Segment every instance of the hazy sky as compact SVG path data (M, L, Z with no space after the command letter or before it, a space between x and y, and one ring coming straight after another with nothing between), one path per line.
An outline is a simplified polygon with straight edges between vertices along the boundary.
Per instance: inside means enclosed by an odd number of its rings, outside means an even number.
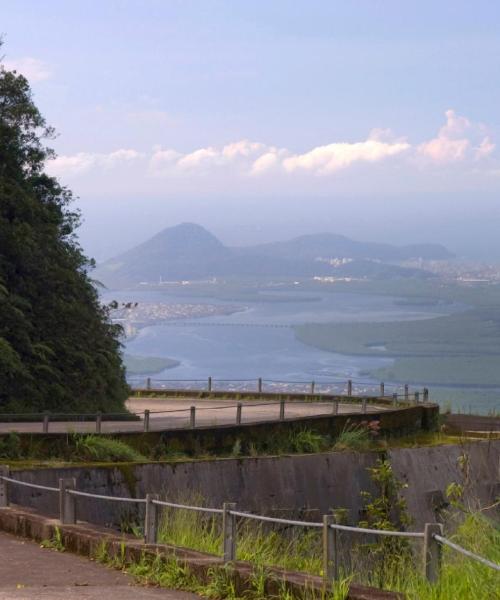
M441 241L460 254L500 260L500 109L500 3L495 1L307 0L120 0L0 0L0 30L4 37L4 64L25 73L32 83L36 102L60 134L53 144L59 156L48 168L76 193L85 221L80 234L86 250L100 260L125 249L163 228L187 220L205 225L229 244L242 244L328 229L358 238L396 242Z

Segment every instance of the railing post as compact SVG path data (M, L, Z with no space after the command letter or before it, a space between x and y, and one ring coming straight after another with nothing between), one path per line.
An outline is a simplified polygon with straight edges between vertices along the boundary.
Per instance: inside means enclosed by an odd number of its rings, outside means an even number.
M49 429L49 425L50 415L48 412L45 412L43 416L43 420L42 429L43 433L48 433Z
M98 412L96 415L96 419L95 423L96 427L96 433L99 434L101 433L102 417L102 413Z
M150 424L150 410L146 409L144 411L144 432L149 432Z
M350 397L352 396L352 381L350 378L347 383L347 396Z
M237 425L241 425L242 413L242 404L240 401L238 404L237 402L236 419L236 423Z
M191 406L190 409L190 428L195 428L196 422L196 408L195 406Z
M441 544L433 537L437 534L442 536L443 532L443 528L442 524L436 523L426 523L424 530L423 559L423 575L431 583L438 581L440 575L442 554Z
M286 400L282 399L280 401L279 420L282 421L284 420L285 416L285 401Z
M429 398L429 392L428 388L424 388L423 391L423 402L426 403L428 402Z
M224 563L233 562L236 558L236 517L229 512L236 509L236 503L227 503L227 502L223 504L223 557Z
M362 399L362 413L365 414L366 414L367 410L367 398L365 397L363 398Z
M212 390L212 378L210 375L208 378L208 382L207 389L208 387L208 392L211 392Z
M311 383L311 392L310 390L311 395L314 395L315 391L315 383L313 380Z
M59 506L60 520L61 524L76 524L76 497L68 493L68 490L75 489L76 487L76 478L65 478L63 479L59 479Z
M148 494L146 496L145 523L144 526L144 540L146 544L157 544L158 520L159 513L157 505L153 503L153 500L159 500L159 494Z
M149 390L151 389L151 379L149 376L146 380L146 389Z
M338 578L338 559L337 536L337 530L331 527L331 525L335 524L335 517L332 515L323 515L323 571L325 583L330 584Z
M392 400L392 402L393 406L397 406L398 401L398 397L397 393L393 393Z
M385 394L385 386L384 382L381 382L380 385L380 397L382 397L383 398Z
M258 392L259 394L262 393L262 378L259 378L257 384L258 382Z
M9 506L9 497L8 482L7 482L0 478L0 508L4 508ZM4 465L0 465L0 476L10 477L10 470L8 466Z
M339 410L339 402L338 400L334 400L333 402L332 409L332 414L337 415Z
M404 398L407 403L409 399L409 386L410 385L406 384L404 386Z

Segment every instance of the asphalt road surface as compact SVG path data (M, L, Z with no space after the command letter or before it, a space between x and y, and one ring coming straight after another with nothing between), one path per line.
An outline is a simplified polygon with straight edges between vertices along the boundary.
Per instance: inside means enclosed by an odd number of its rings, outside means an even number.
M64 552L41 548L37 543L0 532L0 600L152 600L156 599L171 600L199 600L199 596L184 592L136 585L131 577L121 572L101 565L83 557Z

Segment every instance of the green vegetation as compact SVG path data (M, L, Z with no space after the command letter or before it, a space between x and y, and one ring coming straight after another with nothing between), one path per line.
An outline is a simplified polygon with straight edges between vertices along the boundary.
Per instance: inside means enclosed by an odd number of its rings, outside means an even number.
M54 153L44 145L44 140L55 137L53 130L49 127L33 102L28 82L22 75L7 71L0 65L0 411L5 412L39 412L45 410L72 412L97 411L123 411L128 392L120 355L119 328L110 323L107 311L100 306L96 290L88 274L94 264L84 256L75 238L75 230L78 225L78 214L68 208L72 198L71 192L44 171L45 163Z
M385 292L405 296L405 301L415 303L460 301L473 306L464 312L423 320L388 322L309 324L295 326L296 337L302 342L327 351L363 356L373 356L396 359L392 366L376 370L368 374L382 381L403 382L431 386L436 383L440 388L431 389L431 395L440 401L451 400L455 406L470 406L477 412L489 412L498 402L498 394L486 387L500 386L500 371L498 367L500 359L500 285L466 287L455 285L440 285L405 281L397 291L390 283ZM372 293L384 291L373 286L351 286L350 292ZM333 286L332 291L349 291L344 287ZM486 386L480 390L467 389L475 386ZM445 388L440 386L455 386L462 389Z
M40 544L41 547L55 550L59 552L64 552L66 548L65 547L62 535L60 528L57 525L54 530L53 538L42 540Z
M178 366L180 362L173 359L161 357L155 357L137 356L125 354L123 358L126 371L130 375L139 375L156 374L166 369L170 369Z
M134 449L125 443L119 440L95 435L88 435L74 434L73 438L74 444L74 449L73 454L75 459L79 461L86 462L90 461L95 462L122 461L127 462L145 461L147 459Z
M382 537L367 541L342 533L339 538L341 557L341 577L329 598L346 598L350 581L389 590L403 592L408 600L474 600L481 598L500 599L500 574L450 549L444 548L442 574L437 584L430 584L421 576L420 547L413 546L407 539ZM237 559L251 562L256 567L251 590L245 592L244 597L249 599L269 597L265 592L265 579L270 576L269 567L276 567L322 575L321 548L321 531L285 527L242 520L238 525L237 542ZM143 582L194 591L212 598L236 598L235 582L230 567L217 568L208 572L208 581L200 582L181 560L174 557L143 558L138 564L126 565L124 549L117 558L111 559L102 551L100 560L121 568L125 567ZM198 512L167 508L163 514L159 532L161 542L217 555L221 554L222 542L220 516L208 516ZM369 469L377 490L375 495L364 493L364 518L358 525L382 530L407 529L409 522L405 503L400 494L402 486L394 477L390 464L381 459L374 468ZM460 524L451 539L460 545L494 562L500 563L500 527L478 512L469 512L460 504L461 486L449 485L449 499L455 510L462 508L462 514L455 517ZM293 598L284 588L277 597ZM180 502L203 505L199 498ZM337 510L337 519L341 520L341 510ZM453 521L451 514L448 519L450 526Z
M188 453L181 447L169 445L153 438L150 443L145 443L142 438L129 437L127 443L112 436L75 433L54 439L13 432L0 436L0 459L8 460L11 465L19 464L24 467L50 465L57 463L122 462L166 461L173 462L197 459L210 459L226 457L251 457L300 453L310 453L349 450L383 452L388 448L432 446L462 442L466 438L438 432L421 432L400 437L385 437L379 434L378 421L374 419L361 422L358 426L349 422L338 436L324 435L308 428L267 437L261 441L245 442L237 438L232 448L224 452L210 452L200 444Z

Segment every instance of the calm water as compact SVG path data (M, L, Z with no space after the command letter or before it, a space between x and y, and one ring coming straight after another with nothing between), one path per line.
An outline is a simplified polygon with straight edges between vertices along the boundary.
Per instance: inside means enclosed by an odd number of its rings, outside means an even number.
M354 357L322 351L303 344L295 338L293 330L288 327L269 327L273 325L289 325L312 322L388 321L422 319L450 313L459 308L453 305L425 307L398 306L397 298L359 294L305 293L296 292L292 302L268 302L264 294L262 301L240 303L232 301L227 304L239 304L245 309L232 315L190 320L187 324L175 323L145 327L134 339L127 341L126 350L129 354L170 357L180 361L180 365L154 376L159 379L205 379L209 376L221 379L250 379L260 377L267 379L299 381L326 381L339 378L366 379L362 372L389 364L392 360L382 357ZM197 297L179 297L158 292L120 292L106 295L106 300L176 303L197 303L226 304L224 301ZM313 295L318 301L310 300ZM279 292L272 295L279 297Z

